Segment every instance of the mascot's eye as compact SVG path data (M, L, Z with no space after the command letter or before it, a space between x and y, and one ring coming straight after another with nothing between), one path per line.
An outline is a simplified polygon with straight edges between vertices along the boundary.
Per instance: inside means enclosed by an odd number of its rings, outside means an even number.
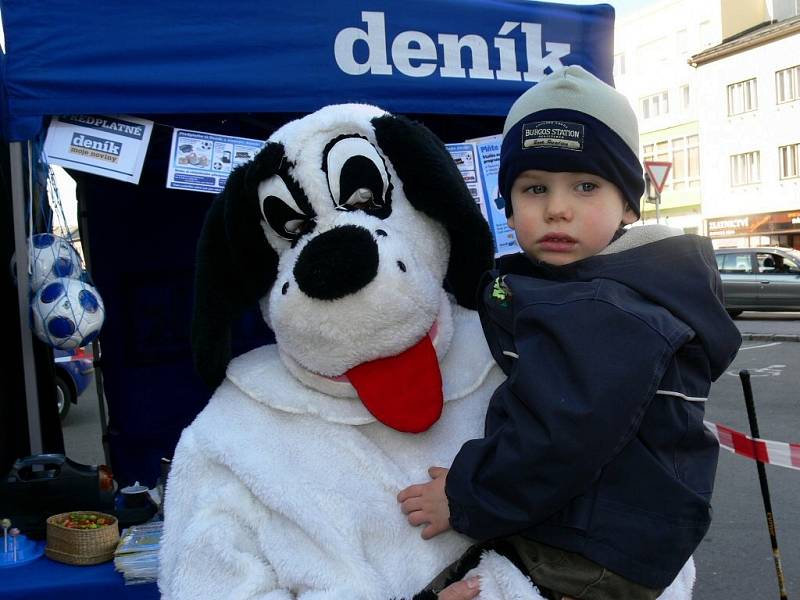
M359 188L352 193L338 208L343 208L360 209L365 210L378 207L373 191L369 188Z
M282 178L276 175L260 183L258 187L258 194L261 204L262 215L274 232L282 238L290 241L294 241L314 228L314 218L305 214L298 206Z
M373 213L382 218L389 215L388 199L391 187L384 162L373 145L362 137L345 137L336 141L328 148L325 163L329 185L337 210L362 210Z
M309 219L293 219L287 221L284 225L284 229L288 234L297 236L301 235L307 231L309 226Z

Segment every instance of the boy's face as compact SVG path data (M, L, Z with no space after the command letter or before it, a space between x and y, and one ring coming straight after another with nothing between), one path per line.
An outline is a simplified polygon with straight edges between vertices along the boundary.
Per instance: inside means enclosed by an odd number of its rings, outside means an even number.
M637 220L636 214L629 208L618 188L610 182L596 175L572 172L551 172L536 170L529 170L520 174L513 183L511 194L513 214L508 220L509 226L515 231L518 242L528 256L553 265L564 265L595 255L607 246L621 224L630 224Z

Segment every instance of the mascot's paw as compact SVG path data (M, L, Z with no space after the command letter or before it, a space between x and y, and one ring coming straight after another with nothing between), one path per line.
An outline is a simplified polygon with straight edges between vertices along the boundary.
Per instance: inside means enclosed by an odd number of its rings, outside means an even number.
M545 600L532 583L511 561L493 551L487 551L482 554L480 563L466 575L466 578L478 575L481 580L481 592L478 597L479 600Z

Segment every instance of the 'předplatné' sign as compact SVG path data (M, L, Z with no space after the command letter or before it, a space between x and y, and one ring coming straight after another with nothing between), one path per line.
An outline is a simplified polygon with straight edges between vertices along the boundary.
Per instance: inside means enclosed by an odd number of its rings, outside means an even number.
M115 117L92 115L68 115L53 118L48 128L44 149L49 162L77 170L133 183L138 183L148 145L153 123L147 120L129 116Z

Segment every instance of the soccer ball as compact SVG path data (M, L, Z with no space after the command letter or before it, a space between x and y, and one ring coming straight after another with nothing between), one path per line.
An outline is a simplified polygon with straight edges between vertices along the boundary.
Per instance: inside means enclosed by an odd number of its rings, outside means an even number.
M44 285L53 279L65 277L75 279L81 278L82 266L80 256L69 241L49 233L41 233L32 236L32 264L31 287L32 291L36 292Z
M37 291L32 301L33 330L39 339L54 347L67 350L88 345L98 334L104 321L104 306L100 295L92 285L78 279L60 277L47 283Z

